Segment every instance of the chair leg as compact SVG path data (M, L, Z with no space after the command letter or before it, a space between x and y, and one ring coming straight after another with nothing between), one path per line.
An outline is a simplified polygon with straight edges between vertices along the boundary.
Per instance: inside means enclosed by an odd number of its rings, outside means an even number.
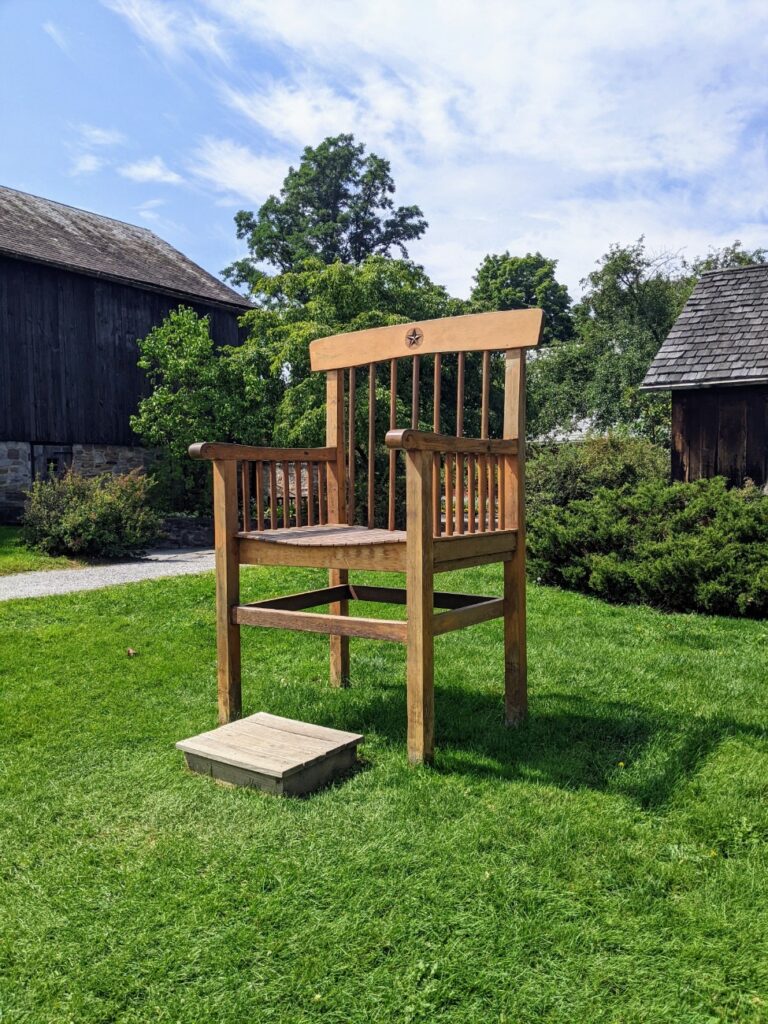
M239 563L237 541L237 491L236 462L213 462L216 588L217 670L219 724L225 724L241 717L241 666L240 627L231 622L232 608L239 604Z
M406 467L407 517L406 569L407 639L407 744L409 761L414 764L432 762L434 753L434 623L432 512L432 455L428 451L408 452Z
M408 759L412 764L431 763L434 755L434 657L432 572L418 572L419 568L409 566L407 584L407 700L408 732L407 737Z
M349 637L331 635L330 640L330 686L335 687L347 687L350 683L350 666ZM347 569L329 569L329 586L335 586L348 583L349 574ZM343 615L348 615L348 600L334 602L329 605L330 614Z
M504 563L504 613L505 713L506 724L512 726L520 724L527 716L527 664L526 641L525 560L516 554L512 560Z

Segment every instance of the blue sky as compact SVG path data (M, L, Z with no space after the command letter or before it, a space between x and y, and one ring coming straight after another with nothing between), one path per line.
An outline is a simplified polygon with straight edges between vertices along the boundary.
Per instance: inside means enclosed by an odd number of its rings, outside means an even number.
M539 1L518 0L387 0L0 0L0 183L150 227L215 274L242 253L231 218L239 208L255 209L280 182L305 145L347 130L391 161L400 203L420 203L431 226L410 253L455 294L467 295L475 268L486 252L539 250L559 260L561 276L573 291L611 241L630 242L644 232L652 250L678 249L690 257L739 237L747 246L768 245L768 4L749 0Z

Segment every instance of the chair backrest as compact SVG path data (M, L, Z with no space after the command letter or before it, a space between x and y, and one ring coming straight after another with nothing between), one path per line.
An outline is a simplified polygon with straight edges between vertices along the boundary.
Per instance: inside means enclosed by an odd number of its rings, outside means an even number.
M525 349L539 344L544 314L537 308L444 318L372 329L318 339L310 344L311 369L327 373L327 445L336 449L336 459L327 463L328 522L353 523L358 518L369 526L396 529L398 501L398 452L389 450L385 464L385 491L376 472L377 453L381 462L383 433L405 426L464 437L470 425L480 438L490 438L493 408L500 437L520 440L520 455L435 455L433 502L434 532L450 534L515 527L510 491L519 486L524 455ZM491 398L494 378L503 378L501 411ZM367 414L357 407L358 386L367 391ZM377 415L377 389L388 405L388 416ZM410 403L404 403L398 393L410 376ZM358 499L364 497L365 515L357 515ZM358 467L365 478L365 488L358 487ZM503 372L493 354L504 353ZM407 417L410 404L410 423L397 422ZM386 507L376 499L386 494ZM409 362L399 374L399 362Z

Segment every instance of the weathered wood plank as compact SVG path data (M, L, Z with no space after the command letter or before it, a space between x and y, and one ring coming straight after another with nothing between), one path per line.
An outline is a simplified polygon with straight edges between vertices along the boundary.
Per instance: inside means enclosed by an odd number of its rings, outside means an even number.
M519 310L472 314L371 329L317 339L310 344L311 368L316 371L363 365L374 360L385 360L410 356L465 351L502 350L535 347L539 342L544 316L540 309Z
M406 639L406 624L402 621L352 617L346 614L330 614L263 608L256 608L249 606L237 606L233 612L233 619L236 624L325 634L333 636L375 639L404 643Z
M216 612L218 703L220 724L241 717L240 641L239 627L231 620L231 609L239 603L239 570L238 549L237 464L233 462L213 462L214 532L216 576Z
M411 763L429 763L434 757L434 701L433 582L432 455L425 451L408 451L407 456L406 491L407 533L406 557L407 593L407 689L408 727L407 736L408 758Z

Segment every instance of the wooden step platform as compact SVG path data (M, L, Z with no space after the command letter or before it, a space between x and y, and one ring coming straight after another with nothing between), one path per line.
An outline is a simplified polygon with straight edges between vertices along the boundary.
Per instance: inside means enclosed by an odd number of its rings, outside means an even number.
M276 795L302 795L314 791L350 769L356 761L356 749L363 736L260 712L177 743L176 747L184 752L187 765L191 770L233 785L255 787Z

